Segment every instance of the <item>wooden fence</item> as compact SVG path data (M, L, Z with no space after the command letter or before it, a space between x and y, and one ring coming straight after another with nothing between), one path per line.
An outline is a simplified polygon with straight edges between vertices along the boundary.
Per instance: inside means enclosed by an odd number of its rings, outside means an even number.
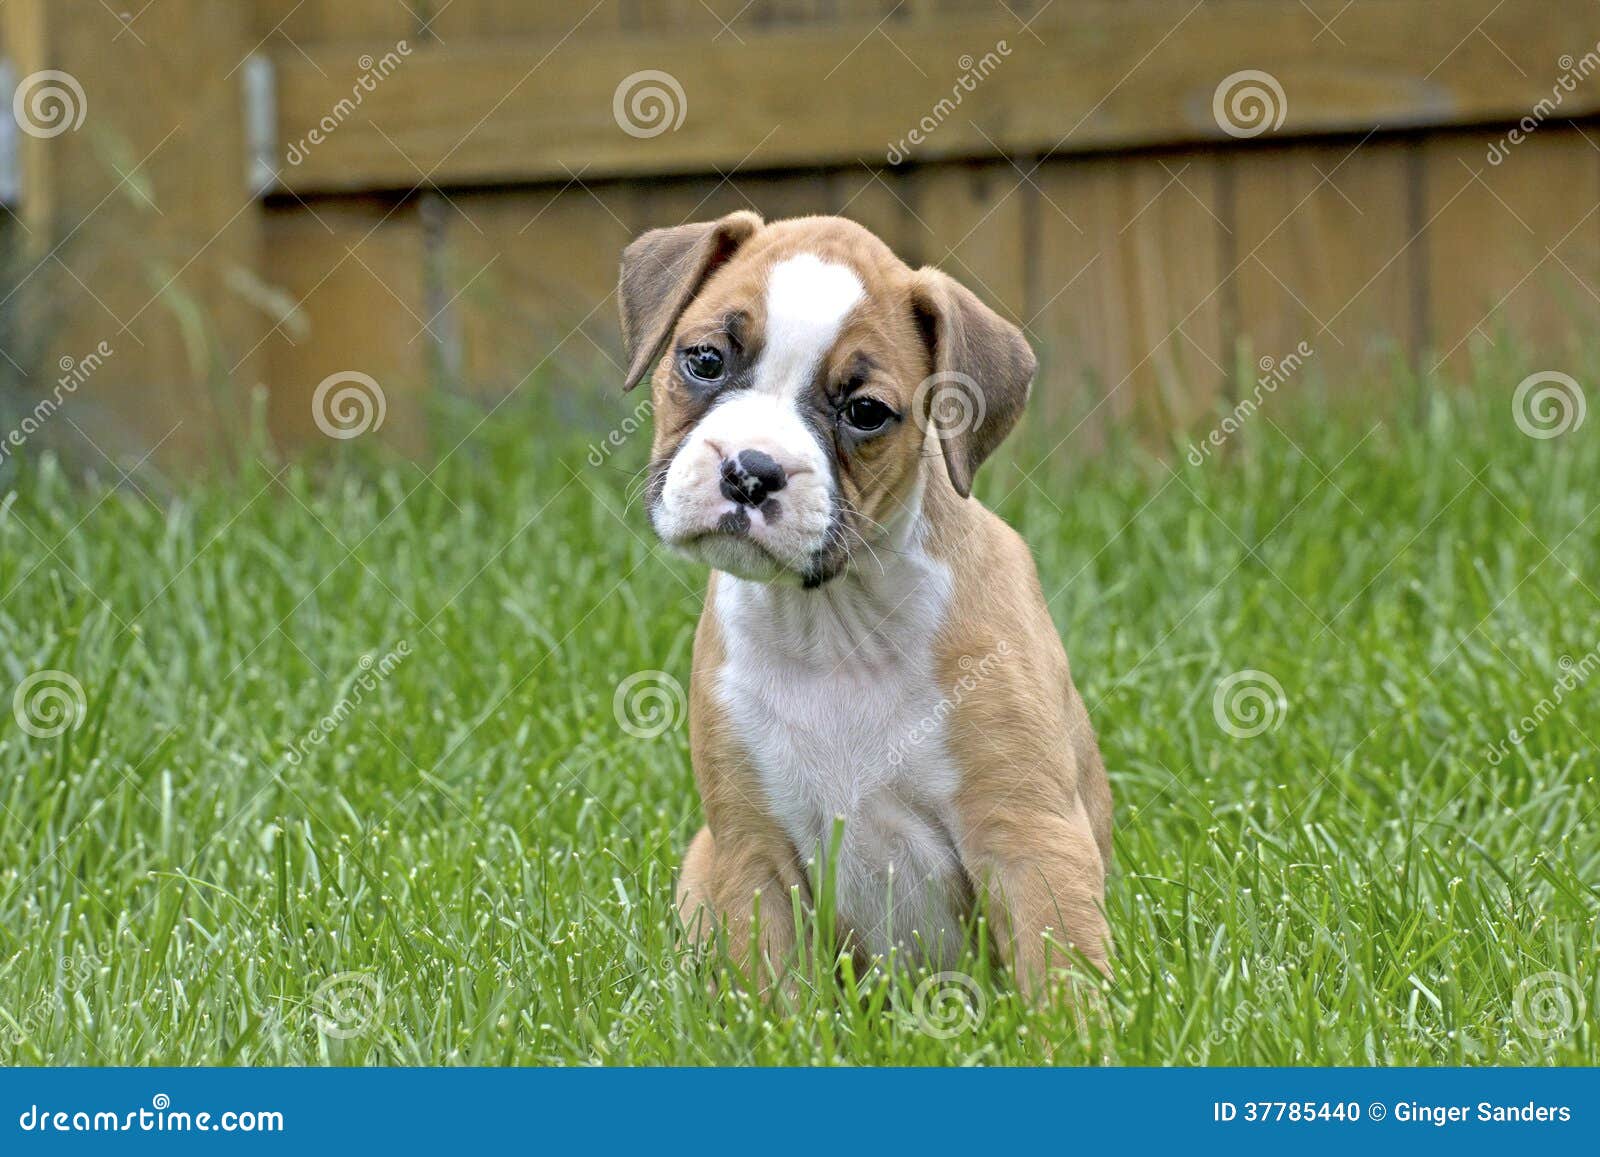
M1357 392L1401 366L1459 375L1474 348L1515 338L1556 360L1600 315L1600 131L1600 7L1589 0L619 0L157 0L146 8L84 0L11 0L0 8L0 52L24 93L43 69L71 75L82 124L30 124L14 135L4 351L25 401L53 388L72 360L75 426L116 459L129 451L202 452L251 386L266 386L274 432L290 443L316 435L311 394L329 375L356 370L382 384L386 436L419 447L429 392L451 389L493 401L518 388L592 388L617 382L614 270L619 249L640 230L752 206L766 216L842 212L874 228L911 261L939 264L1030 330L1044 358L1040 408L1094 433L1117 421L1161 428L1200 422L1268 357Z

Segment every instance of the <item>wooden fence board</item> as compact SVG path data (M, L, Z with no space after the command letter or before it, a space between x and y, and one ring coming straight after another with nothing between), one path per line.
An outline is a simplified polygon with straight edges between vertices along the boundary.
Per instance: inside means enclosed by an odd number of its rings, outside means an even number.
M584 391L621 380L620 344L614 294L620 252L634 234L631 198L616 186L574 187L558 192L550 190L521 193L453 195L451 199L461 212L446 209L443 302L456 319L462 354L460 386L475 396L496 400L515 389L541 388L553 381Z
M833 192L834 212L846 216L872 230L904 260L914 266L926 263L932 245L928 243L927 231L917 219L912 203L916 195L911 186L915 176L888 169L858 165L832 173L829 179Z
M1361 374L1387 373L1417 345L1420 244L1413 239L1420 224L1409 214L1415 148L1411 143L1374 139L1361 144L1305 145L1237 153L1227 160L1234 186L1233 242L1240 338L1248 339L1247 360L1284 360L1303 342L1313 351L1303 375L1347 383ZM1259 366L1246 377L1260 377Z
M248 6L253 10L255 37L266 40L261 46L262 50L295 52L289 44L306 46L329 41L386 40L391 42L414 35L417 25L416 13L426 7L415 0L337 0L331 3L318 0L255 0Z
M1020 324L1028 320L1025 254L1029 248L1026 235L1027 205L1034 192L1016 168L1004 163L931 167L915 173L917 223L923 232L922 252L925 263L936 265L966 285L1004 316Z
M1067 414L1075 425L1068 427L1091 445L1114 424L1149 432L1182 427L1212 408L1223 387L1228 345L1223 333L1224 256L1219 161L1214 155L1179 153L1048 166L1039 175L1040 192L1062 210L1039 213L1039 301L1031 329L1046 336L1041 350L1046 413Z
M4 8L8 55L19 78L41 69L63 69L73 76L85 99L69 96L66 111L83 110L81 129L18 136L28 274L18 292L44 301L54 329L39 340L41 355L23 388L32 396L56 382L63 358L81 361L104 342L114 351L75 394L73 412L65 415L59 432L66 437L70 421L90 442L89 457L104 470L100 455L133 459L159 445L163 462L204 455L215 445L218 428L241 417L236 395L215 389L218 378L231 369L245 383L260 379L247 347L259 317L248 286L259 244L257 204L245 184L242 97L234 66L249 50L248 13L204 0L173 0L132 14L126 23L100 5L70 5L42 0L14 0Z
M646 33L653 37L665 32L710 31L715 35L721 32L723 21L732 21L735 31L742 27L748 31L753 26L744 22L748 14L740 15L741 4L734 4L725 0L646 0L630 0L623 17L624 26L632 31ZM738 44L737 39L729 38L729 44Z
M1487 161L1491 146L1502 139L1502 133L1490 130L1438 135L1423 146L1429 302L1426 368L1465 373L1473 350L1498 343L1509 332L1526 347L1556 353L1575 334L1592 333L1600 322L1600 163L1600 152L1579 128L1550 124L1538 129L1495 166Z
M567 0L557 3L541 0L452 0L447 4L435 5L435 14L426 18L429 32L446 46L465 38L527 36L540 38L529 46L541 53L559 38L567 36L588 36L622 29L629 9L626 0Z
M1488 13L1468 0L1404 0L1352 6L1338 22L1338 42L1315 38L1322 25L1303 5L1229 1L1195 7L1182 0L1094 1L1045 9L1027 33L1013 16L943 17L895 27L891 41L855 28L807 27L708 39L701 28L650 36L578 36L543 56L522 47L463 40L419 51L372 93L322 148L284 178L296 191L409 186L416 174L402 152L443 182L492 183L556 179L587 165L590 176L724 170L736 164L813 166L878 157L957 90L961 52L980 57L1005 41L1011 50L915 150L919 160L1053 151L1067 153L1179 142L1230 140L1213 115L1213 97L1221 79L1269 60L1285 94L1282 136L1517 118L1552 91L1559 57L1600 41L1600 7L1578 0L1511 0ZM296 140L350 92L346 46L279 52L280 140ZM651 69L671 72L684 95L669 97L680 127L642 140L620 129L612 101L623 78ZM1592 76L1564 97L1559 116L1600 111L1600 77Z
M414 202L397 207L380 200L355 200L275 207L265 214L265 275L297 306L292 316L260 334L271 371L270 425L277 439L294 444L318 443L324 439L313 419L312 400L316 386L331 374L354 371L374 377L384 393L387 413L377 435L411 453L427 445L423 405L432 382L430 337L423 329L429 320L423 284L424 259L422 233Z

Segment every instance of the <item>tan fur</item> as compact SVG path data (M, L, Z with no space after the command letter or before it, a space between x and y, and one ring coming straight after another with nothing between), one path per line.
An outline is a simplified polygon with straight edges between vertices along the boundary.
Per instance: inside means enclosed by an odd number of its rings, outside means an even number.
M930 554L950 568L955 589L937 645L940 684L953 689L972 660L1002 647L1008 659L961 695L947 722L949 746L960 770L955 840L971 890L986 899L998 950L1028 992L1044 989L1049 967L1069 967L1068 946L1108 972L1111 943L1101 906L1111 853L1111 794L1097 745L1041 590L1032 557L1019 535L967 494L972 474L1014 423L1027 395L1034 359L1018 331L937 270L910 271L870 232L839 218L808 218L751 227L747 213L668 238L648 235L629 249L634 267L658 253L693 284L655 284L644 296L686 301L673 326L625 295L625 328L692 343L718 331L736 313L753 343L762 334L763 288L773 264L797 253L812 253L854 269L868 291L828 354L828 374L865 355L874 366L872 388L907 411L921 381L936 369L968 373L984 391L988 424L972 435L948 439L931 455L922 425L912 421L864 446L839 472L853 532L870 546L879 527L914 494L920 478ZM756 773L709 688L725 654L714 610L718 581L714 572L696 639L691 695L691 752L707 823L686 854L677 901L685 922L702 937L720 926L740 960L755 949L780 972L795 949L790 891L809 903L810 887L802 857L765 802ZM660 357L652 378L657 465L665 463L702 414L678 383L671 355ZM640 371L660 350L628 350ZM715 255L704 268L672 251ZM751 918L759 895L760 933L753 937ZM742 234L737 246L705 240Z
M1109 973L1110 936L1100 907L1111 856L1111 793L1098 747L1041 590L1030 551L1017 533L973 499L939 498L933 500L950 508L929 519L938 530L932 553L948 562L956 578L956 596L941 642L942 674L952 686L962 677L961 658L991 654L1004 643L1008 654L956 707L949 735L964 773L958 808L964 822L959 847L969 877L985 889L1000 956L1028 987L1044 980L1048 934L1056 944L1055 965L1069 964L1062 949L1073 948Z

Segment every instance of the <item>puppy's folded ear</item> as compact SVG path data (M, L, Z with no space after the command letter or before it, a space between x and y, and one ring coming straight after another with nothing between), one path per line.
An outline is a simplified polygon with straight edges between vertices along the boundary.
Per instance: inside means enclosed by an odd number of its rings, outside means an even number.
M986 306L970 291L939 270L927 266L913 274L911 306L929 351L933 373L920 386L914 401L919 419L932 425L940 443L949 479L961 497L969 497L975 472L1014 427L1025 405L1038 363L1021 330Z
M623 253L618 292L625 349L628 364L623 390L630 390L646 376L660 357L678 319L713 271L728 260L764 223L755 213L741 210L713 221L648 231L627 246Z

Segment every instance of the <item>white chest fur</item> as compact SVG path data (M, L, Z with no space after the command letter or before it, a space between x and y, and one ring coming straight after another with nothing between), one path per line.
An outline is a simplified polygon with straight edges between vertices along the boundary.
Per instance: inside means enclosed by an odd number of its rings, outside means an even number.
M949 706L936 678L933 644L950 602L949 570L913 545L863 574L850 573L816 590L758 584L719 574L715 605L727 652L715 689L754 765L768 804L804 858L823 871L837 816L845 821L835 872L839 920L870 953L885 954L894 944L917 958L952 961L959 952L965 886L954 841L952 802L959 780L944 737Z

